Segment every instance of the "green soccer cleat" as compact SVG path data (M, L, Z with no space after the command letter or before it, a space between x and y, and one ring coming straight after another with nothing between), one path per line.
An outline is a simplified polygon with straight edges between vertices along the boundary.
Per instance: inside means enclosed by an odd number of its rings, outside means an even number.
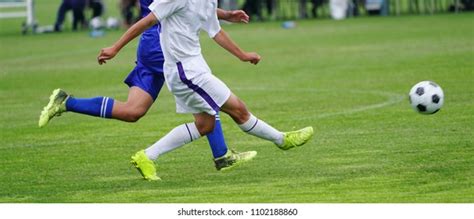
M137 169L143 177L145 180L152 181L161 180L156 174L156 169L154 164L152 160L149 159L146 155L144 150L141 150L131 157L131 162Z
M40 128L46 126L51 119L56 116L60 116L63 112L67 111L66 110L65 102L69 96L66 92L60 89L55 89L49 99L50 99L48 104L44 107L42 112L41 112L38 124Z
M232 168L240 164L251 160L257 155L257 151L237 152L231 149L227 151L227 152L224 156L214 159L216 169L219 171L220 170L227 170Z
M308 127L295 131L287 132L283 133L284 135L283 144L281 145L277 145L280 149L284 150L288 150L297 146L301 146L307 142L312 137L314 132L312 127Z

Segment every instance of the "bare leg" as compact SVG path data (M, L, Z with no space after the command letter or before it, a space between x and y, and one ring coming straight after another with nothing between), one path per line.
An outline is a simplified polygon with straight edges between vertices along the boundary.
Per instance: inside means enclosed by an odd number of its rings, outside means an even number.
M250 113L247 109L245 103L232 93L229 98L224 104L221 108L221 110L229 115L236 123L240 125L247 121L250 117Z
M143 116L144 116L153 103L153 98L146 92L140 88L134 86L129 89L129 93L127 101L123 102L115 101L112 112L112 117L119 120L130 122L135 122L139 120Z
M280 146L283 142L283 133L277 130L263 121L258 119L249 112L246 107L244 102L239 99L238 97L233 94L231 95L224 105L220 109L229 115L230 115L243 131L247 133L272 142Z
M215 116L207 114L208 113L199 113L197 114L193 114L194 118L195 118L195 122L194 122L198 131L199 131L200 135L203 136L213 131L215 123Z

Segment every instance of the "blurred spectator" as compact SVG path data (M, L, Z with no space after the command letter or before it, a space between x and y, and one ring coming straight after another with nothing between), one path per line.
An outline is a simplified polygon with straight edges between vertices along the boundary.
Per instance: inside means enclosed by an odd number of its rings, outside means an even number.
M327 3L327 0L310 0L311 4L312 2L311 14L313 18L319 17L318 16L317 11L319 7L323 6L324 3ZM307 4L308 0L299 0L299 18L306 18L308 17L307 12Z
M449 6L448 10L451 12L456 12L460 10L469 11L470 11L474 10L474 0L460 0L459 4L455 1L451 4Z
M462 5L463 4L464 8L465 9L463 10L470 11L474 10L474 0L461 0Z
M330 14L333 19L337 20L341 20L346 18L348 9L349 7L349 0L330 0L329 3Z
M299 12L299 16L297 16L301 19L307 18L307 0L299 0L298 2L299 2L298 6L299 6L298 10Z
M255 17L257 21L258 20L263 20L261 12L262 0L246 0L243 6L242 10L246 12L250 17L252 20L252 17Z
M351 7L352 11L348 13L350 13L353 16L359 16L360 14L359 7L365 4L364 0L352 0L351 3Z
M365 3L365 8L368 14L371 15L380 15L385 16L389 15L389 4L388 0L366 0ZM417 6L418 5L418 1L416 0L415 2ZM412 2L410 0L410 8Z
M311 10L313 18L317 18L318 17L317 10L319 7L324 6L322 5L326 2L323 0L311 0L312 2L312 8Z
M274 10L276 6L276 0L265 0L266 8L268 16L269 17L272 19L274 19Z
M123 19L124 19L124 25L127 29L129 27L136 22L139 17L134 15L134 10L138 9L138 0L121 0L120 5L120 7Z
M68 11L72 10L73 14L73 21L72 28L74 31L78 29L78 26L82 27L86 27L87 25L84 14L84 10L86 5L86 0L63 0L58 10L56 22L54 27L54 31L59 32L62 30L62 26L67 12Z
M104 5L102 1L103 0L88 0L88 5L91 10L92 8L92 13L91 18L100 17L101 17L104 11Z

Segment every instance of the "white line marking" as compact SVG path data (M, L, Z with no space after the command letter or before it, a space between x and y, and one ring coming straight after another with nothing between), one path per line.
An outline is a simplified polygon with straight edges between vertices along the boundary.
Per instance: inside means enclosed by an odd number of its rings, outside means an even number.
M313 118L319 119L338 116L343 115L347 115L370 110L381 108L396 104L404 100L405 96L398 93L392 92L380 91L374 90L370 91L358 90L345 90L344 93L349 93L369 94L387 97L387 100L382 102L368 105L365 105L337 112L315 114L311 115L301 116L297 118L293 118L292 120L300 120L315 119ZM269 92L281 91L282 92L288 92L288 89L271 88L261 87L241 87L234 90L256 91ZM328 89L304 88L296 88L289 91L292 92L310 92L315 93L319 92L321 93L334 92L334 90Z

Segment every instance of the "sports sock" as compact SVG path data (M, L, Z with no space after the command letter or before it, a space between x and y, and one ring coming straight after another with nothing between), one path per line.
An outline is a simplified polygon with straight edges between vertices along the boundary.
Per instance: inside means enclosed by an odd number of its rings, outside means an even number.
M75 98L71 96L66 100L66 110L78 113L99 117L107 118L111 118L114 101L114 99L107 97L98 97L83 99L85 98Z
M245 132L263 139L271 141L277 145L281 145L283 142L283 133L277 130L263 121L258 119L254 115L250 114L250 116L249 120L238 126Z
M176 149L192 141L196 140L201 137L201 136L195 124L193 123L187 123L176 127L163 137L155 143L146 149L145 148L145 153L150 160L155 160L161 155Z
M224 138L223 132L220 121L220 118L218 114L216 114L215 119L215 125L213 130L211 133L207 134L207 138L212 151L213 155L214 158L218 158L224 156L227 152L228 149Z

